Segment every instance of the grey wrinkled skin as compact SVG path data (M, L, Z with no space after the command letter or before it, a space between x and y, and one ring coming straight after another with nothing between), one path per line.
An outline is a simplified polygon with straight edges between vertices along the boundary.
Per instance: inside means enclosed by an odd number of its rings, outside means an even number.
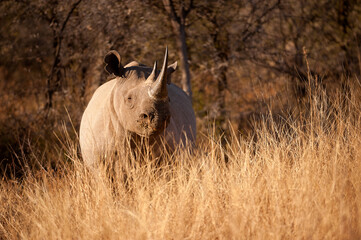
M172 151L179 146L193 145L196 137L196 123L191 101L186 93L178 87L170 82L170 74L175 71L177 64L167 65L167 49L161 72L156 69L157 63L153 68L145 66L134 61L123 67L120 62L120 55L115 51L109 52L105 58L106 65L105 69L117 77L102 85L96 90L83 114L80 127L80 145L83 158L87 165L92 166L101 158L105 157L113 152L126 149L127 137L132 140L134 147L145 140L153 146L150 150L156 156L161 154L164 150L163 143L167 149Z

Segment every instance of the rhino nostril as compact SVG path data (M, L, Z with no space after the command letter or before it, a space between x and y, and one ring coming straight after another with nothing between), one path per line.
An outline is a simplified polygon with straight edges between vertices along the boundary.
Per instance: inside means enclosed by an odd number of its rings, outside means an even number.
M155 114L153 112L149 114L149 117L151 121L154 119Z
M141 114L140 117L142 119L149 119L151 121L154 119L155 115L155 113L153 112L149 113L148 114L146 113Z

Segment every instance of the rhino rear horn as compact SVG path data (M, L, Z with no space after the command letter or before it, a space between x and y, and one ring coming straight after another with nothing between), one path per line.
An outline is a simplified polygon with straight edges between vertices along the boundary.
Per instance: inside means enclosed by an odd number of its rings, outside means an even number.
M154 81L149 90L149 95L154 98L156 99L160 99L160 100L164 99L168 97L167 84L167 73L168 53L168 48L166 48L164 60L162 68L160 73L155 82Z
M110 50L106 55L104 59L105 65L106 63L105 69L109 74L113 74L116 76L122 76L123 74L123 67L121 64L120 60L120 56L118 52L114 50Z
M157 61L155 61L153 69L151 73L148 78L147 77L146 83L151 84L156 80L157 66Z

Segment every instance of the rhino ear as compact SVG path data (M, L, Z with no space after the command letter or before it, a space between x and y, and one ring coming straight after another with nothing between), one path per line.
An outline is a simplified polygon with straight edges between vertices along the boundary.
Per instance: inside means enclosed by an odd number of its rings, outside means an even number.
M120 60L120 56L118 52L114 50L110 50L106 55L104 59L105 65L106 63L105 69L109 74L113 74L116 76L121 76L123 73L123 67L121 64Z
M171 82L171 73L172 73L176 70L177 66L177 61L167 67L167 84L170 84Z

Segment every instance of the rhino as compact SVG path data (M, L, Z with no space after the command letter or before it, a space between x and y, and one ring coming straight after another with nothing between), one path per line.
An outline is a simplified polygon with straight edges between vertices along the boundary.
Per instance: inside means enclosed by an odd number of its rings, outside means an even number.
M83 114L80 125L79 138L82 155L85 163L92 166L100 159L120 149L126 149L127 139L132 141L131 149L136 148L138 144L147 142L152 146L148 149L156 157L160 156L165 149L171 152L180 146L184 147L193 146L196 139L196 122L191 99L184 91L171 82L170 76L176 70L177 62L168 66L168 48L166 48L163 64L160 73L157 69L157 60L151 68L132 60L128 65L122 66L119 53L113 49L104 57L105 69L109 74L114 74L115 78L105 83L96 89Z

